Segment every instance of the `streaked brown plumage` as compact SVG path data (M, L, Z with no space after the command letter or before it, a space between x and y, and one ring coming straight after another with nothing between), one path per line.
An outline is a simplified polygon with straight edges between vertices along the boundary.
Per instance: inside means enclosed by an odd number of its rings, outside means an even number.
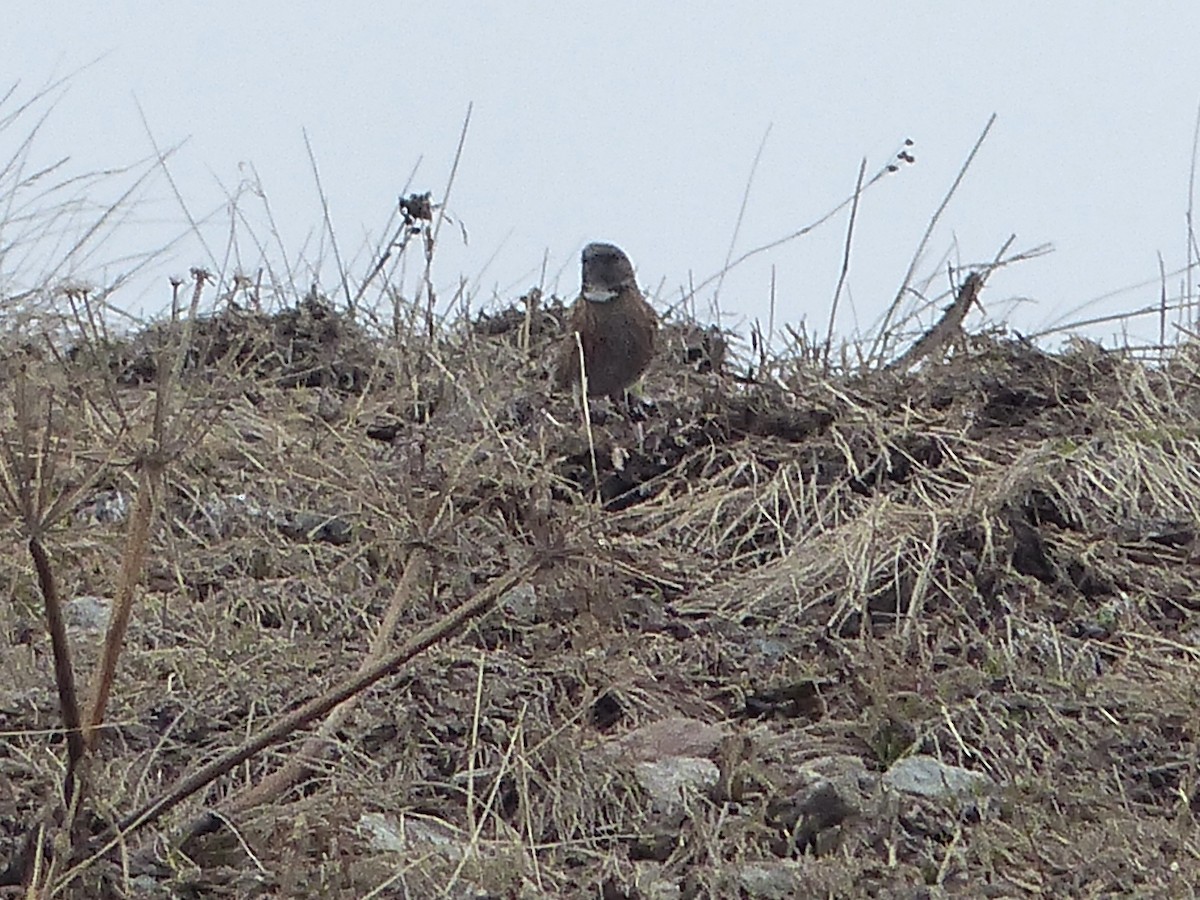
M582 252L582 290L573 307L568 336L560 348L554 375L555 386L561 389L569 389L580 382L580 359L574 333L579 334L583 349L589 396L608 395L618 400L626 389L635 383L648 366L653 355L657 328L657 317L638 287L632 265L626 255L613 244L591 243Z

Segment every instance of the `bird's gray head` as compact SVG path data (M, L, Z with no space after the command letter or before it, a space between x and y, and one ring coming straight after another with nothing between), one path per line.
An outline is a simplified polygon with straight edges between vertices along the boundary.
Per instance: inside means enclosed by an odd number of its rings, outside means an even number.
M582 292L585 299L591 302L606 302L615 298L621 290L632 287L636 288L636 278L631 262L624 252L614 245L606 243L590 243L584 249L582 255Z

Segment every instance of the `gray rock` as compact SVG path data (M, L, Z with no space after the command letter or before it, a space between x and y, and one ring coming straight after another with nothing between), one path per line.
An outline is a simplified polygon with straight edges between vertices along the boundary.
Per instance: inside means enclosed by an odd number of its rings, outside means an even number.
M213 495L192 509L187 518L191 526L209 537L226 538L245 528L247 524L264 517L267 513L258 503L244 493L239 494Z
M635 874L634 878L637 896L650 900L679 900L683 895L682 889L676 879L669 877L665 867L662 863L645 861L638 861L633 864Z
M728 731L720 726L710 725L699 720L681 716L657 720L627 733L609 745L610 749L631 760L650 761L672 757L703 757L713 754Z
M73 512L75 521L82 524L97 525L120 524L127 519L130 509L130 497L120 490L106 490L98 493L86 501L76 506Z
M397 826L381 813L369 812L362 814L358 823L359 831L368 836L370 845L375 851L400 853L405 849L406 843Z
M758 900L787 900L805 895L804 871L801 864L790 860L751 863L744 866L738 871L738 883L744 896Z
M772 637L763 637L759 636L751 639L750 648L753 654L765 663L773 663L785 659L791 651L791 647L785 641Z
M851 794L858 792L864 793L873 791L876 783L876 778L866 767L860 757L849 754L833 754L808 761L800 766L800 773L813 781L827 781L836 785L842 793Z
M63 617L67 626L80 631L93 633L106 631L110 619L112 603L110 599L89 595L84 595L67 601L63 607Z
M842 823L860 814L868 794L874 790L876 782L859 757L846 754L838 754L812 760L799 767L797 778L790 791L775 798L768 805L767 820L788 836L794 850L813 853L820 856L831 852L839 843Z
M407 816L402 817L398 823L382 813L366 812L361 815L358 824L360 832L366 835L374 849L385 852L402 852L411 851L426 852L435 851L447 858L457 860L467 853L469 848L465 842L452 832L422 818Z
M450 828L434 820L419 816L403 815L397 819L379 812L368 812L361 815L358 822L358 831L375 851L412 857L437 857L442 865L452 868L466 857L479 856L481 850ZM455 900L467 900L490 895L481 886L466 879L459 879L450 887L445 887L435 895ZM427 892L415 896L434 896Z
M960 767L944 763L934 757L926 755L915 755L897 760L883 776L883 783L892 789L910 794L937 799L973 800L991 793L995 790L995 784L988 775Z
M499 605L508 611L517 619L526 622L533 621L537 612L538 602L537 591L533 584L523 583L513 587L499 598Z
M653 800L653 811L671 819L682 815L688 807L688 794L707 794L718 783L720 773L715 763L705 758L687 757L669 757L660 760L640 762L635 765L634 772L637 781Z
M310 542L344 545L350 543L353 538L353 528L349 521L337 516L326 516L302 512L292 512L275 516L275 522L279 531L289 538Z

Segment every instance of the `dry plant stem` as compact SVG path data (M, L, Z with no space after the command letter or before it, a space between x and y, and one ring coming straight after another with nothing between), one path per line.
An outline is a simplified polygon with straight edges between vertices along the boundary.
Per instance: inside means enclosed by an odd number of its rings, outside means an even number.
M108 345L109 337L106 321L96 314L94 304L85 292L69 292L66 297L75 325L83 339L84 346L101 347ZM115 381L107 380L103 386L107 408L89 393L84 396L84 400L93 415L113 431L127 429L127 424L117 392ZM48 335L47 342L52 354L62 365L67 364Z
M599 502L601 496L597 462L588 395L588 381L586 360L580 333L576 331L574 335L579 358L580 372L580 386L581 408L585 433L587 437L596 500Z
M426 238L426 262L423 275L424 286L427 292L427 324L429 340L432 344L435 333L435 319L434 314L436 299L432 283L431 271L433 254L446 214L446 209L456 177L463 151L473 108L473 102L469 102L447 184L432 232Z
M1164 349L1166 342L1166 328L1168 303L1166 274L1164 261L1160 251L1157 255L1161 282L1160 287L1159 341L1159 347ZM1160 359L1165 358L1165 351L1160 348Z
M83 738L88 749L94 748L105 713L116 669L131 616L135 589L142 573L148 548L150 527L154 511L154 501L165 465L166 434L173 390L178 384L190 345L203 287L212 277L202 269L192 269L194 287L187 316L183 324L181 341L169 366L160 363L151 437L153 448L142 460L138 492L123 553L119 578L100 663L92 682L91 700L86 718ZM177 292L173 299L173 314L177 314Z
M689 277L689 289L680 300L669 308L668 314L678 309L687 309L699 291L722 278L726 274L752 258L807 235L831 220L847 206L855 201L852 195L841 202L813 222L793 232L744 252L725 266L718 272L706 278L698 284L692 284ZM876 172L864 186L863 191L871 188L896 169L889 160L889 163ZM696 318L693 308L692 318Z
M220 812L230 816L276 800L311 772L315 763L328 756L331 748L330 738L340 729L357 705L360 695L355 695L333 709L320 727L316 735L306 740L299 750L283 767L268 775L256 785L231 799ZM402 576L397 585L388 609L366 655L356 671L356 676L361 676L382 660L391 641L398 619L422 582L428 567L428 550L418 547L410 554Z
M446 210L456 178L458 169L461 162L473 109L473 101L468 104L451 169L433 230L433 240L437 242L446 214ZM427 279L429 273L425 271Z
M342 288L346 298L348 312L353 317L355 310L355 301L350 292L349 280L346 268L343 261L332 220L328 200L328 196L323 187L316 158L307 129L301 129L311 170L321 204L323 221L330 243Z
M192 236L196 238L208 258L216 266L217 256L208 244L201 221L197 220L187 203L170 167L167 163L182 144L164 150L157 139L141 104L135 99L134 101L145 136L155 155L155 167L160 169L180 210L188 222L188 229Z
M1152 305L1148 305L1134 310L1109 314L1078 320L1062 325L1058 325L1023 335L1027 340L1032 341L1060 333L1068 333L1099 324L1127 321L1144 316L1153 315L1160 315L1162 311L1161 301L1157 301ZM1170 312L1184 310L1188 308L1187 300L1182 300L1178 303L1170 304L1165 308ZM1179 273L1167 273L1170 275Z
M388 238L376 247L376 260L366 277L362 279L351 301L351 308L357 310L362 299L375 278L382 272L394 253L403 253L409 238L411 221L401 214L399 223ZM400 193L401 198L407 196L410 192L411 185L421 162L420 156L411 171ZM387 229L400 211L398 204L393 210L383 229Z
M895 361L886 367L890 370L906 370L936 351L943 348L956 336L962 333L962 323L971 307L976 301L980 290L984 282L984 277L979 273L972 273L963 283L954 302L935 326L928 331Z
M68 251L62 255L60 263L53 269L43 275L47 283L51 283L60 276L62 268L78 259L81 250L91 241L110 219L116 216L118 212L128 208L130 199L138 193L156 170L156 165L142 174L126 191L104 210Z
M394 255L403 253L407 246L411 233L409 222L402 220L386 243L375 264L359 286L351 301L351 309L356 310L368 287L385 267Z
M769 297L768 324L767 331L762 349L763 354L761 362L765 368L766 355L773 342L774 334L777 296L777 280L776 267L773 263L771 273Z
M507 591L532 577L546 563L534 561L495 580L483 590L410 638L390 654L330 691L303 704L242 744L187 776L170 790L127 817L99 838L93 846L96 855L102 854L140 829L156 821L181 802L268 747L283 741L298 729L306 725L395 672L421 652L454 635L468 622L490 611ZM215 818L205 814L200 821L203 826L197 830L195 821L189 827L195 834L212 827ZM74 871L78 871L91 860L83 860Z
M46 618L53 650L56 682L68 749L68 762L64 785L64 800L70 803L73 794L76 769L85 752L85 745L80 729L80 715L73 669L61 604L48 555L37 536L29 539L29 550L33 560L46 609Z
M541 295L541 288L533 288L523 299L525 313L519 333L519 346L522 352L529 353L533 331L533 321L539 310Z
M190 347L204 286L213 277L204 269L192 268L191 274L194 284L187 316L184 320L180 343L169 368L159 365L160 375L158 386L159 396L155 403L154 430L153 437L160 452L165 449L165 421L170 408L168 401L172 390L178 384ZM177 292L173 300L173 314L177 307Z
M892 319L898 310L911 283L917 267L934 230L942 215L952 199L996 120L997 116L993 113L975 143L942 201L930 220L913 256L896 296L885 314L878 330L868 358L872 360L879 360L886 351L886 345L889 335L888 330Z
M841 295L848 275L852 243L858 208L863 189L867 160L864 156L861 162L850 212L841 270L833 298L822 356L825 374L828 374L833 333Z
M131 617L135 589L143 568L149 541L150 524L154 507L153 497L154 467L148 463L143 466L140 478L138 494L131 518L110 620L105 639L101 661L93 680L91 695L83 737L88 750L94 748L110 695L117 664Z
M47 627L51 639L55 679L68 751L62 793L66 809L65 822L72 823L80 807L84 786L80 771L87 749L82 733L78 694L60 597L55 580L52 565L41 538L48 524L56 522L79 494L94 482L100 467L95 467L74 490L64 491L52 500L56 482L55 434L52 398L47 401L44 422L36 427L26 379L22 374L15 383L15 410L21 445L20 454L5 442L0 467L0 489L10 505L21 517L30 536L28 544L44 601ZM20 852L14 856L0 876L0 884L18 883L31 877L30 864L44 852L41 843L47 824L65 821L53 803L42 812L39 825L29 827ZM41 441L35 441L38 426L41 430Z
M748 176L723 266L714 289L713 302L716 320L720 324L720 311L719 298L725 277L729 270L732 257L744 218L754 178L772 128L774 124L768 124L753 160L750 172Z
M1200 254L1200 250L1197 246L1194 213L1197 157L1200 152L1200 107L1198 107L1195 121L1188 184L1188 201L1186 215L1187 234L1185 288L1182 306L1189 309L1193 301L1193 269ZM1189 322L1195 319L1189 316Z

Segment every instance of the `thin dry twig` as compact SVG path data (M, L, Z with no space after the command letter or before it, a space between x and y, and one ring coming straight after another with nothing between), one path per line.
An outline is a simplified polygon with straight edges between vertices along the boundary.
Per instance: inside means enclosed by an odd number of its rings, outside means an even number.
M812 232L834 218L845 208L855 202L855 195L850 195L817 219L793 232L748 250L722 267L719 271L697 283L692 283L689 279L689 287L669 309L668 315L679 309L687 309L698 293L747 261L764 253L803 237ZM895 161L890 161L879 168L863 187L863 191L869 190L889 175L898 171L900 167ZM902 150L895 158L907 163L913 158ZM908 140L906 146L912 143Z
M307 129L303 129L302 132L312 174L321 204L322 212L322 221L332 249L338 270L339 282L346 299L348 313L352 315L354 311L354 299L350 292L348 271L343 261L332 220L328 198L320 177L320 171Z
M426 232L425 251L425 266L423 274L423 284L427 293L426 302L426 322L429 341L433 341L435 334L435 318L434 313L436 298L432 283L432 267L433 253L439 237L442 225L447 215L447 208L459 166L461 161L473 109L473 101L467 108L447 183L437 210L437 216L432 230Z
M826 336L822 352L824 370L828 374L833 333L842 292L848 275L852 243L859 202L863 189L863 182L868 160L864 157L861 162L857 177L853 203L851 207L844 246L842 264L830 311ZM774 287L772 283L772 299L774 295Z
M168 423L173 416L173 395L190 349L192 330L203 289L210 277L206 271L193 269L193 290L189 313L183 323L180 342L170 359L160 361L158 388L155 395L150 450L142 455L136 502L130 519L113 606L99 664L92 681L91 698L85 720L84 740L89 750L94 748L104 717L132 613L134 596L144 568L149 545L150 529L155 509L155 502L166 466L176 451L169 448Z
M868 358L872 360L881 359L886 352L886 347L890 334L890 324L893 317L898 311L903 300L909 289L918 266L934 230L957 191L997 118L994 112L980 134L944 197L932 216L921 239L918 244L894 300L885 313L877 332Z
M773 126L768 124L755 154L743 193L724 262L715 287L712 300L714 308L715 319L719 324L721 320L719 301L721 290L725 277L729 270L732 257L743 222L755 176Z
M1194 213L1195 207L1197 161L1200 156L1200 106L1198 104L1193 133L1193 141L1190 159L1188 183L1188 203L1186 213L1186 246L1185 251L1186 261L1185 272L1184 307L1189 309L1194 302L1193 284L1193 272L1200 255L1200 248L1197 244L1197 240ZM1189 322L1195 321L1194 316L1189 317Z
M231 816L274 801L299 782L332 752L331 739L353 712L361 695L357 694L332 709L314 736L308 739L283 767L273 772L256 785L229 800L221 809L222 815ZM384 659L401 615L417 593L418 587L427 576L428 564L428 550L417 546L411 552L385 615L366 655L360 663L355 674L360 677ZM207 812L204 821L198 821L184 832L197 833L207 825Z
M980 273L971 273L961 286L953 304L947 308L942 318L919 339L902 355L886 367L888 370L904 371L915 365L926 357L947 346L958 336L962 334L962 324L971 308L977 301L978 295L984 281L984 275Z
M544 565L544 561L533 561L494 580L484 589L411 637L385 657L329 691L302 704L235 748L193 771L169 790L122 819L118 824L91 843L87 857L79 860L55 887L58 891L81 872L94 860L160 818L180 803L263 750L286 739L297 730L328 713L336 707L397 671L419 653L456 634L469 622L490 611L501 597L514 587L528 580ZM194 835L219 826L220 818L206 814L204 823L195 822L188 832Z

